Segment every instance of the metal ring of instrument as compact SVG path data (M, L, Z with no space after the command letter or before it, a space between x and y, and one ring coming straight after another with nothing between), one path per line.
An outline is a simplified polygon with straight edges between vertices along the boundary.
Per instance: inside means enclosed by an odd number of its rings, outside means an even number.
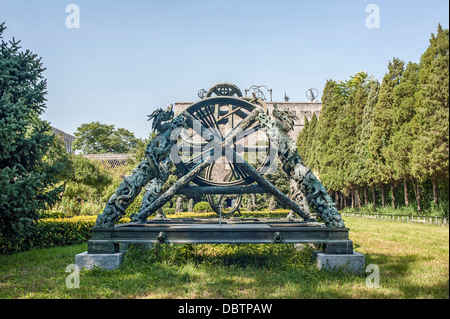
M225 130L227 128L231 131L257 107L261 107L267 113L267 105L261 100L255 98L245 97L217 96L215 97L208 97L190 106L185 110L189 113L220 140L224 141L226 137ZM227 180L218 181L214 179L213 169L216 163L209 165L203 175L195 178L192 182L200 186L229 186L248 185L255 181L245 173L241 171L237 166L225 158L224 165L229 167L231 174L225 176ZM208 142L193 131L187 142L190 148L189 157L179 148L179 154L181 161L176 162L175 165L181 174L185 174L192 169L199 160L210 152L212 148L208 148ZM237 142L254 134L259 130L260 124L257 122L244 130L243 134L233 143L233 147L236 153L240 151L245 153L241 157L248 161L248 156L246 156L253 148L244 146L236 147ZM259 172L266 166L270 159L270 140L267 138L263 147L259 146L253 149L260 151L265 149L263 156L259 157L255 169ZM214 195L207 194L206 197L212 209L219 215L221 202L225 196L220 196L218 201L214 199ZM222 215L226 216L234 213L239 208L242 198L242 194L235 194L237 195L234 205L226 212L222 211ZM225 93L232 93L234 88L228 90L221 90ZM218 90L210 89L211 92L221 92Z

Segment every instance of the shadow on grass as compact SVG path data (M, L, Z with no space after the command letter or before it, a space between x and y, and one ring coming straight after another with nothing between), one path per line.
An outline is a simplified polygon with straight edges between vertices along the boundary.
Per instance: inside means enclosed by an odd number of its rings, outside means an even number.
M146 250L141 247L131 247L125 255L124 262L120 269L113 271L101 270L81 271L80 289L67 289L65 283L68 273L64 271L67 264L73 263L74 255L85 250L87 245L41 250L0 257L0 280L3 284L0 294L4 298L228 298L263 299L267 298L298 299L315 298L319 299L352 298L449 298L448 265L440 264L434 268L433 256L416 254L394 255L375 253L366 255L366 264L377 264L380 270L380 289L369 289L366 285L366 274L358 276L337 272L319 271L312 261L312 248L306 246L305 250L299 251L292 245L156 245L150 250Z
M239 244L241 245L221 244L179 245L161 244L163 245L155 245L150 249L137 245L131 245L125 256L122 269L135 270L157 262L164 262L179 266L183 265L188 262L196 266L215 266L237 268L244 268L254 267L262 269L267 268L275 268L284 270L304 267L312 264L312 248L306 247L300 251L296 249L293 245Z
M153 274L160 282L164 282L164 287L151 283L158 296L164 295L173 298L244 298L349 298L349 294L340 291L342 285L359 285L364 282L364 277L340 272L328 273L317 269L312 260L312 248L307 246L299 252L293 245L157 245L149 250L130 246L120 272L142 276L134 276L134 285L148 273ZM326 288L332 285L333 289Z
M396 256L377 254L366 256L366 265L375 264L379 266L381 289L366 287L366 278L370 273L359 275L348 274L342 271L333 272L319 271L312 261L312 249L308 247L300 252L292 245L156 245L150 250L130 249L120 272L135 274L141 274L141 278L150 272L163 286L153 285L157 290L157 296L166 296L170 298L242 298L324 298L329 299L346 298L448 298L448 280L438 278L432 282L424 283L414 279L411 272L430 257L420 257L416 255ZM134 279L139 282L139 275Z

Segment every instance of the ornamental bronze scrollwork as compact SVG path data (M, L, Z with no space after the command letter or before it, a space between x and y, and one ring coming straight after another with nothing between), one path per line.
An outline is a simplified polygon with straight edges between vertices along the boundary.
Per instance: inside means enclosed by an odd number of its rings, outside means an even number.
M280 206L290 209L304 222L312 222L311 213L315 213L327 227L334 228L346 227L334 203L321 183L304 163L297 151L296 144L288 134L293 128L295 116L291 111L279 108L275 103L271 117L268 113L266 103L256 97L243 97L238 87L230 83L224 82L215 85L208 91L206 97L175 117L172 104L166 110L158 109L151 114L153 137L147 145L144 158L120 184L108 201L102 213L98 215L95 228L112 228L124 216L127 208L135 199L142 189L145 190L140 211L130 216L133 223L146 223L148 217L157 211L176 194L191 193L201 188L215 212L225 214L220 209L227 194L235 194L236 199L228 214L238 211L241 203L242 194L258 191L271 194ZM283 171L290 181L290 194L284 194L264 177L270 167L278 167L277 158ZM169 176L169 171L174 164L181 177L163 193L161 191ZM223 167L228 167L221 180L213 180L212 170L216 168L223 171ZM259 155L255 163L249 163L249 155L255 148ZM258 141L258 147L248 146L244 142L253 138ZM275 241L281 240L281 236L275 236ZM163 240L162 234L158 239Z

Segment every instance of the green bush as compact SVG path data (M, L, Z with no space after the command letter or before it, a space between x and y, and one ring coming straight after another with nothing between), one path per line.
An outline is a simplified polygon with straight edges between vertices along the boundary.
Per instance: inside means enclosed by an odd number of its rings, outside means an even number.
M278 209L272 212L265 209L266 210L248 211L241 211L241 216L238 216L238 214L235 214L236 217L249 218L284 218L289 214L290 210L282 209Z
M96 217L79 216L81 217L67 218L51 218L40 221L37 225L35 234L30 241L30 247L43 247L62 246L83 243L90 239L91 233L91 229L95 223Z
M174 214L175 214L175 208L173 207L171 208L163 208L163 212L165 215Z
M77 216L70 218L52 218L42 219L37 222L35 226L35 232L20 244L6 240L0 236L0 253L9 253L26 250L32 248L42 248L78 244L87 242L91 236L91 228L94 226L97 216ZM125 223L130 221L129 218L122 218L118 223Z
M96 216L102 212L104 208L105 204L103 203L96 203L86 202L81 205L80 214L81 215L94 215Z
M144 193L144 191L142 191L128 207L127 207L125 216L129 216L133 213L138 213L141 207ZM165 215L169 214L173 214L175 213L175 209L174 207L170 208L169 205L164 205L163 208L163 212ZM151 218L157 214L153 214L153 215L149 217Z
M214 218L219 216L214 212L177 212L179 213L166 214L166 217L171 218L184 218L182 219L191 218Z
M68 197L65 196L61 199L60 204L58 210L64 211L66 216L76 216L81 215L82 206L81 202L76 199L72 199Z
M199 202L197 203L196 203L193 209L194 212L213 212L213 210L208 202Z
M58 211L48 210L44 210L46 211L40 211L39 213L39 217L40 219L55 218L62 218L66 217L66 214L64 212Z
M125 212L126 214L126 216L130 216L133 213L138 213L142 204L142 203L144 192L141 192L141 193L137 195L135 199L127 208Z

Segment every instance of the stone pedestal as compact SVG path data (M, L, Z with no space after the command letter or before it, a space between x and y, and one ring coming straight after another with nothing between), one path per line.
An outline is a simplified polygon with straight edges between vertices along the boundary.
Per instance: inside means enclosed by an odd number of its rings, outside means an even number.
M318 268L322 270L333 271L339 270L350 273L359 274L364 273L365 269L365 256L359 253L353 251L353 254L328 254L320 252L315 253L316 259L316 264Z
M123 258L123 252L114 253L110 254L90 254L87 252L75 255L75 263L80 269L84 268L85 269L90 270L96 267L103 269L112 270L119 268L122 262Z

